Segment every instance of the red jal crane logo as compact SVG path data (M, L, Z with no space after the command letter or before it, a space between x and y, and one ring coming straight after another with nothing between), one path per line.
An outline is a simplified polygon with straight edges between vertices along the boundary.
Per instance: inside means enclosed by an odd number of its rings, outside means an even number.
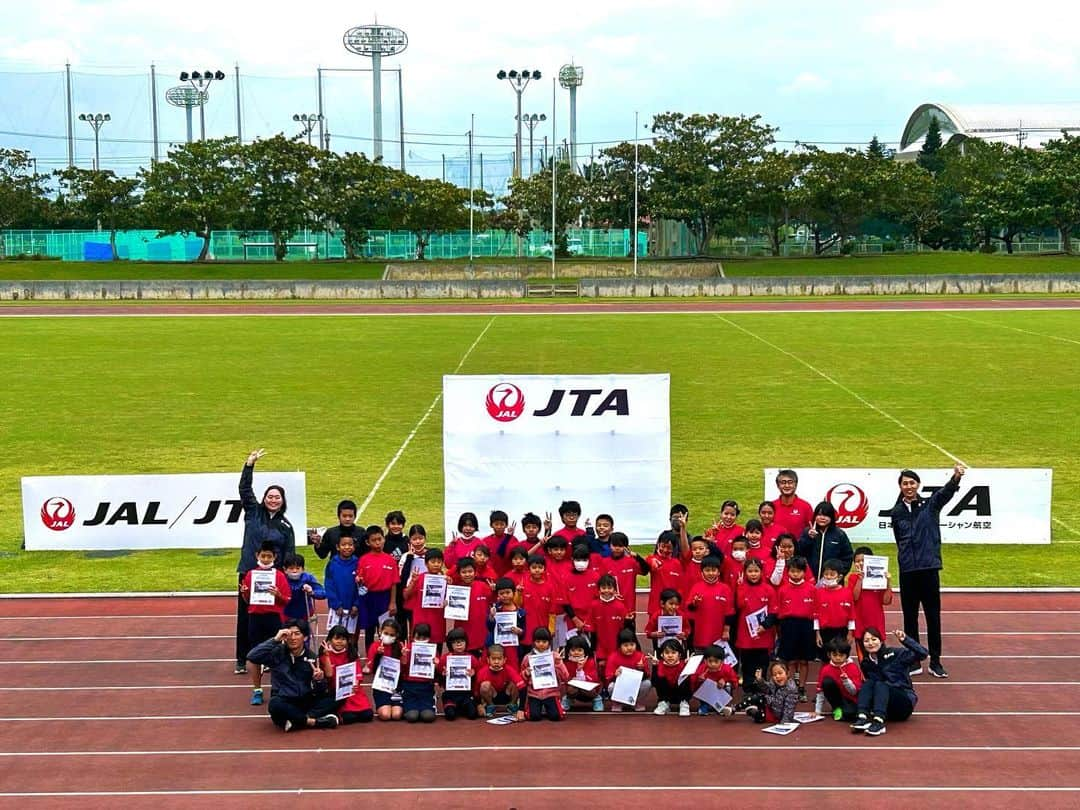
M856 485L849 483L835 484L827 493L825 499L835 507L837 512L836 525L840 528L851 528L857 526L863 522L869 513L869 501L863 490Z
M63 497L51 497L44 502L41 508L40 515L43 524L52 531L64 531L73 525L75 517L75 508L69 500Z
M508 383L501 383L494 386L489 390L485 402L488 413L495 420L501 422L510 422L520 417L524 411L525 399L522 391L518 386Z

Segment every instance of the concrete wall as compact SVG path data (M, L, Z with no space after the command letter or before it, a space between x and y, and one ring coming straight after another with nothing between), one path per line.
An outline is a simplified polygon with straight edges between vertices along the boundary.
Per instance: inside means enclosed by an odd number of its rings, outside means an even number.
M434 262L387 264L383 279L406 280L457 279L509 279L550 278L551 263L540 260L521 263L470 265L463 263ZM721 263L717 260L696 262L692 261L669 262L649 260L640 263L641 274L659 278L698 278L719 277L723 275ZM630 271L631 265L624 261L611 263L595 261L576 263L561 261L556 263L556 278L594 278L626 277Z
M514 280L477 280L458 279L438 281L378 280L285 282L260 281L0 281L0 300L165 300L172 301L296 299L307 300L394 299L509 299L526 297L526 283ZM593 298L622 297L638 298L720 296L815 296L842 295L1080 293L1080 274L1003 274L995 275L897 276L861 276L679 279L635 278L587 278L581 280L581 296Z

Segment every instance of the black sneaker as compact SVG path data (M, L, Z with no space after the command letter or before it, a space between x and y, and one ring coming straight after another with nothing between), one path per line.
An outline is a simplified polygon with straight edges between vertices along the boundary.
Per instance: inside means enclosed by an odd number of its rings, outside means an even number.
M800 687L798 693L798 702L803 703L809 702L809 700L805 688Z
M909 676L913 677L922 675L923 671L922 664L917 665L912 667L909 671Z
M328 714L317 718L315 722L315 728L326 729L336 728L339 724L338 717L332 714Z
M884 722L879 718L875 717L868 727L865 732L869 736L879 736L886 733L886 727Z
M944 679L949 677L948 673L940 662L932 662L929 666L929 672L933 677Z
M853 733L861 733L866 731L871 726L871 722L867 715L860 713L856 718L855 722L850 725L850 727Z

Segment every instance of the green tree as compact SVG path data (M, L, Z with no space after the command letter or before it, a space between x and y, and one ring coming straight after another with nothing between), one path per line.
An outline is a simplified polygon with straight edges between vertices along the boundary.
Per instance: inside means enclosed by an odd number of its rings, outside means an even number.
M257 140L241 148L242 180L248 195L245 207L247 230L269 229L273 239L275 260L282 261L286 257L288 238L301 229L319 224L314 202L318 189L318 175L315 162L321 153L317 148L304 142L279 134L270 138Z
M1034 152L1030 155L1033 169L1029 197L1033 201L1031 213L1034 221L1052 226L1057 229L1065 252L1073 254L1071 240L1073 233L1080 225L1080 141L1080 137L1066 135L1061 139L1049 141L1041 152Z
M954 189L944 178L935 176L915 161L889 164L882 189L881 213L904 229L915 241L936 249L951 245L956 246L962 239L961 231L962 215L957 212L958 199Z
M747 201L747 212L763 224L770 241L770 249L773 256L780 256L780 244L786 240L788 225L798 200L798 187L803 167L806 161L804 155L780 151L767 150L762 159L752 164L751 173L752 184Z
M633 228L635 177L634 143L624 142L601 151L599 161L594 162L584 174L586 185L586 218L593 227L620 228ZM649 212L652 169L655 152L649 144L638 144L637 183L639 217Z
M347 258L356 259L369 238L369 231L388 227L391 212L391 191L404 180L395 176L401 173L376 161L371 161L364 154L352 153L338 154L325 152L319 155L313 205L316 215L328 229L341 228Z
M1038 199L1033 193L1033 152L999 143L989 143L970 138L955 153L946 155L946 161L940 177L953 189L962 202L963 222L971 241L985 253L994 250L994 241L1001 241L1008 253L1012 253L1014 240L1020 233L1034 225Z
M534 228L550 229L552 221L552 170L550 162L543 170L527 178L519 178L510 180L510 194L501 200L506 208L515 212L519 218L528 218ZM581 218L586 204L586 180L563 161L557 162L554 248L556 256L567 257L567 228Z
M925 138L917 159L919 165L934 175L941 170L944 162L940 153L943 145L939 123L937 117L931 116Z
M892 157L892 150L882 145L875 133L869 143L866 151L868 156L872 159L879 159L883 160Z
M118 230L134 227L138 222L140 197L136 194L140 182L135 178L119 178L110 170L88 170L71 167L56 173L64 196L66 213L83 222L99 224L109 231L109 239L113 260L118 259L116 244L116 234Z
M469 217L468 208L469 190L435 179L425 179L404 175L402 185L391 192L390 203L390 223L393 228L410 231L416 237L418 260L424 260L426 249L433 235L440 233L467 228Z
M5 255L3 230L18 227L32 227L40 224L48 207L44 187L44 177L32 170L33 164L28 151L0 148L0 257Z
M198 259L203 262L208 256L212 230L227 227L239 221L247 198L241 163L241 147L235 138L205 140L183 145L170 151L167 158L140 172L140 179L145 190L143 200L148 220L154 222L160 230L159 235L179 234L193 234L204 240Z
M860 151L850 148L842 152L827 152L815 147L807 147L806 164L795 199L801 220L809 226L814 236L815 255L821 255L838 243L843 251L846 240L859 232L860 223L877 208L884 179L884 165L879 161L873 161Z
M684 222L694 237L698 254L704 254L718 229L741 219L746 209L753 185L753 164L762 159L766 150L773 142L774 128L760 123L760 117L731 117L714 114L685 114L669 112L656 116L650 126L654 134L654 171L650 188L650 210L653 215Z

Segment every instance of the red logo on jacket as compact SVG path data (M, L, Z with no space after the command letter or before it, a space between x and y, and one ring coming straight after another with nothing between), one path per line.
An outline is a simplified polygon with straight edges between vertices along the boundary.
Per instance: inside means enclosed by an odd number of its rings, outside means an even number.
M836 525L841 528L849 528L857 526L865 520L869 511L869 501L862 489L852 483L841 483L834 486L828 490L825 499L835 507L837 512Z
M67 499L63 497L51 497L44 502L41 508L40 515L43 524L52 531L64 531L73 525L75 517L75 510L73 504Z
M525 399L523 393L519 387L510 383L501 383L494 386L489 390L485 402L488 413L495 420L501 422L510 422L520 417L524 411Z

